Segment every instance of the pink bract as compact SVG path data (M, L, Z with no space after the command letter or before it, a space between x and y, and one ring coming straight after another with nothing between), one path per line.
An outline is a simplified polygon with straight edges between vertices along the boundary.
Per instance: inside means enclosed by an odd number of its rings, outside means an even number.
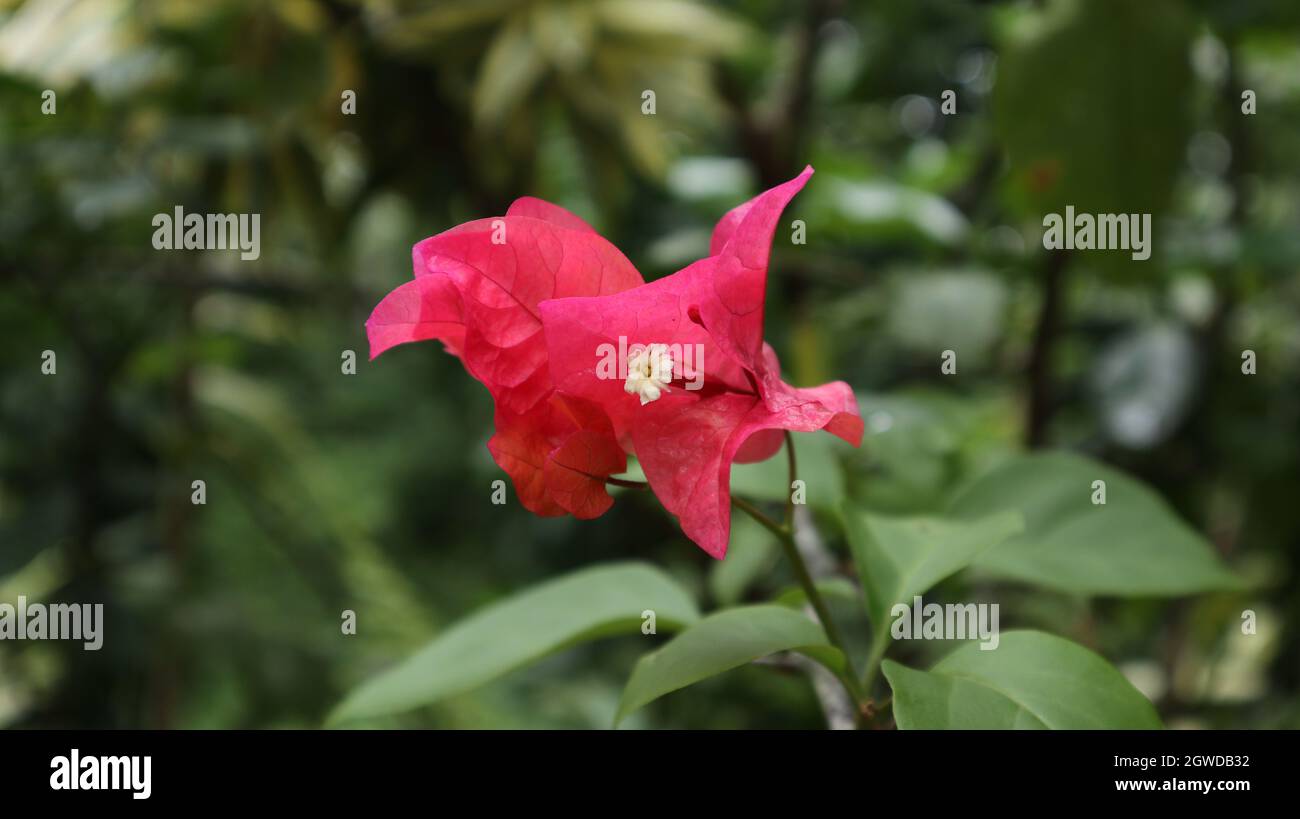
M775 353L762 340L767 268L773 235L783 209L813 173L809 167L797 177L762 194L728 213L715 227L710 256L660 280L612 295L548 300L539 305L547 340L552 381L559 392L583 398L600 406L611 419L616 435L634 451L657 498L678 518L685 534L711 555L720 559L726 554L730 523L730 469L733 461L768 458L780 448L782 430L809 432L824 429L857 446L864 429L851 388L841 381L803 390L783 382ZM644 406L615 379L599 378L597 348L618 343L630 344L701 345L704 371L700 390L688 390L674 382L668 393Z
M517 199L502 218L475 220L419 242L413 249L415 279L391 291L374 310L366 324L372 359L398 344L437 338L494 397L496 433L487 445L498 465L510 475L522 504L537 515L552 516L571 513L580 518L596 517L613 504L604 487L605 476L626 470L626 455L615 442L609 421L599 410L576 398L557 396L551 384L538 303L545 299L610 294L644 283L630 261L578 217L557 206L532 198ZM580 463L594 472L568 474Z

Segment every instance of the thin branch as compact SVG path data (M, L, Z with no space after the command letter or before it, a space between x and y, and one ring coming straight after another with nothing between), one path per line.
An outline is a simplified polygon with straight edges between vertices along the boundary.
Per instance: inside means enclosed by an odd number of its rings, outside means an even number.
M797 478L797 470L796 455L792 433L788 430L784 430L785 446L787 451L788 473L787 498L785 518L785 527L793 533L795 523L794 522L795 507L794 498L794 484Z
M639 481L622 479L607 476L604 480L606 484L616 486L641 490L649 489L649 484L643 481Z
M747 514L779 538L789 538L790 534L788 529L769 516L749 501L733 495L730 500L734 506Z
M1065 272L1069 257L1068 252L1056 250L1048 253L1043 274L1043 296L1027 369L1029 403L1025 433L1026 444L1031 448L1038 448L1046 443L1048 427L1055 408L1052 379L1052 364L1063 319L1064 309L1063 304L1066 284Z
M844 641L833 618L801 555L793 534L793 505L789 507L788 525L781 525L744 498L732 496L732 504L747 513L776 536L810 604L828 639L843 655L847 661L849 655ZM840 679L854 702L862 702L854 671L850 665ZM787 431L787 447L790 451L788 484L793 484L797 474L791 437Z

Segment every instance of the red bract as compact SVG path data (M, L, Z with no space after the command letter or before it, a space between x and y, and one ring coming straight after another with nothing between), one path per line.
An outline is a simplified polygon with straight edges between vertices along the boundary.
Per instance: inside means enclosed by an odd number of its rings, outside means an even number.
M588 400L605 410L620 440L637 455L652 490L668 510L678 517L684 532L710 555L720 558L726 554L730 520L729 478L732 461L760 460L779 450L783 430L804 431L826 430L857 446L864 428L850 386L838 381L810 389L794 388L781 380L776 354L762 340L767 263L774 231L784 207L813 173L809 167L796 178L762 194L725 215L714 230L710 256L666 278L613 295L546 300L540 304L553 384L560 393ZM636 345L661 345L670 350L703 352L692 368L678 366L668 390L647 403L625 390L625 381L602 370L602 349L630 350ZM699 389L686 388L693 379Z
M646 285L627 259L574 214L535 198L518 199L503 218L471 222L419 243L414 250L416 280L395 289L378 305L367 324L372 359L398 343L437 338L494 397L496 433L488 444L497 463L510 475L525 507L540 515L599 516L611 506L604 479L626 469L626 451L637 454L653 492L680 521L684 532L713 557L724 557L730 532L730 464L767 458L779 451L784 430L809 431L824 429L857 446L864 430L851 389L841 381L803 390L782 382L775 353L762 340L766 273L773 234L784 207L812 174L812 168L727 213L714 229L709 256L664 279ZM672 350L673 361L660 368L656 354Z
M612 502L604 487L604 477L626 469L626 456L613 437L611 423L598 408L577 397L557 396L551 384L538 303L544 299L611 294L642 284L643 279L627 259L580 218L559 207L536 199L518 199L503 217L470 222L418 243L413 250L415 279L395 289L379 303L366 324L372 359L394 346L411 341L439 339L490 392L494 400L496 433L488 444L495 460L511 477L524 507L539 515L573 514L584 519L602 514Z

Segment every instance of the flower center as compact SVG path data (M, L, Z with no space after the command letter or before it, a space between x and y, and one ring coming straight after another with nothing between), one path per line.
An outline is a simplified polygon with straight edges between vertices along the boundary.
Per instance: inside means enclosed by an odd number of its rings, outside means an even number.
M669 392L668 384L672 379L674 362L666 344L652 344L648 346L636 345L628 353L628 373L625 383L625 392L639 396L641 406L659 398L662 392Z

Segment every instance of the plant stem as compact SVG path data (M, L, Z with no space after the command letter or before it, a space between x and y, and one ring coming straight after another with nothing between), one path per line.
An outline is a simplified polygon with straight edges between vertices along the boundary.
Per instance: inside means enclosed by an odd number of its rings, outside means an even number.
M647 482L622 479L611 477L604 478L606 484L623 487L637 489L648 489L649 486Z
M817 588L798 549L794 536L794 509L793 486L797 473L797 465L791 432L785 431L785 439L789 472L785 523L779 523L750 502L740 497L732 496L731 501L734 506L749 515L761 525L777 537L809 602L812 606L830 643L845 657L846 674L838 675L856 706L860 709L864 701L845 644L824 600ZM649 489L647 482L605 477L605 484L636 489Z
M863 689L869 692L874 684L876 675L879 671L887 647L886 639L889 635L887 620L883 627L877 627L873 633L870 651L862 679Z
M831 616L823 598L818 590L799 552L792 533L788 530L784 530L778 538L797 577L817 615L831 643L844 652L847 660L844 642Z
M849 657L846 645L799 551L794 538L794 504L792 495L786 506L786 520L784 524L778 523L747 500L733 496L732 503L737 508L745 512L776 536L809 602L812 606L831 644L838 649L845 658L847 672L843 677L843 681L852 698L860 705L863 701ZM796 477L796 462L792 437L787 430L786 435L789 469L789 483L793 484Z
M797 472L796 455L792 435L789 430L784 431L785 442L788 458L788 484L786 488L787 494L785 525L792 535L794 530L794 521L795 507L793 486L796 480Z
M1046 444L1049 424L1055 409L1052 378L1052 363L1064 318L1064 301L1067 287L1065 274L1070 255L1068 251L1055 250L1048 253L1042 277L1043 296L1026 371L1028 380L1029 402L1025 432L1025 443L1031 448L1039 448Z
M751 503L743 498L732 496L731 500L733 505L746 513L780 539L788 537L790 533L788 528L774 520Z

